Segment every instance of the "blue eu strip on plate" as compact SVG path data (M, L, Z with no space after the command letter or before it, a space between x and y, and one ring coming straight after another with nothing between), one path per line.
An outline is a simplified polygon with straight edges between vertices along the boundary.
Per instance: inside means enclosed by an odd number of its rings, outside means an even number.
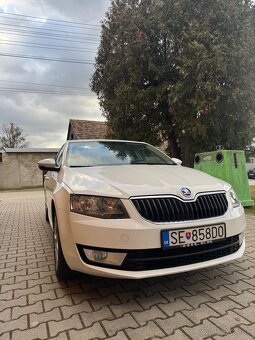
M170 246L169 232L167 229L166 231L162 231L162 237L161 241L163 249L164 248L169 248Z

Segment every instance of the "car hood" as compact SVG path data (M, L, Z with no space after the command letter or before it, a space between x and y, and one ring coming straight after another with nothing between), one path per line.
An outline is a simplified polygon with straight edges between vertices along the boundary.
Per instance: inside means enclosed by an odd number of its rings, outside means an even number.
M99 195L112 197L127 198L132 196L155 195L161 195L170 194L182 197L180 190L183 186L190 189L192 194L189 198L193 198L197 193L202 192L228 190L230 185L205 173L186 167L174 165L122 165L120 166L105 166L95 167L73 168L65 168L59 174L63 182L70 188L72 192L78 194Z

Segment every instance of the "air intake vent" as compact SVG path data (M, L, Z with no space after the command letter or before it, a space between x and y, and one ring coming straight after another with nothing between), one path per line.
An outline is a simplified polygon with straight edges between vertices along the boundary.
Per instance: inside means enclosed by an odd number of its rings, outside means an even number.
M196 200L191 202L187 201L182 201L177 198L173 197L145 198L141 198L131 199L134 205L140 215L147 220L158 223L171 222L187 221L192 220L196 220L215 217L224 215L228 208L228 203L225 193L217 193L213 194L199 195Z

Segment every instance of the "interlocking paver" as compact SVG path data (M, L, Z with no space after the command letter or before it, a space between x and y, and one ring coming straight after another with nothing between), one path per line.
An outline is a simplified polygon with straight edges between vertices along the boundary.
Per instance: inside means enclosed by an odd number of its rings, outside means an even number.
M81 317L86 327L87 327L91 326L94 322L104 320L110 320L114 319L114 315L113 314L108 306L104 307L103 307L99 310L94 312L86 313L81 313Z
M11 320L11 308L8 308L6 309L1 312L0 313L0 321L2 322L6 322L10 320Z
M32 294L36 295L35 300L34 300L32 296L29 296L29 300L31 304L32 303L36 301L41 301L42 299L40 294L40 297L38 296L40 293L40 288L39 286L35 286L31 288L22 289L18 289L14 291L14 297L17 298L21 296L24 296Z
M188 303L188 304L194 308L196 308L200 306L202 304L212 301L214 301L214 299L210 296L204 293L205 292L200 292L199 294L188 297L186 296L183 297L183 300Z
M250 325L241 325L240 328L255 338L255 323L254 323Z
M70 329L82 329L83 327L80 319L78 315L75 315L70 318L65 320L57 321L51 321L48 323L49 327L50 335L51 337L55 336L59 333Z
M248 227L246 235L247 249L242 259L231 263L178 275L133 281L105 279L81 275L78 279L59 283L54 270L54 257L52 249L52 231L44 219L44 206L43 199L39 199L0 200L0 214L1 218L0 233L1 244L0 257L0 340L59 339L57 340L101 339L124 340L129 339L157 339L162 338L170 340L221 340L249 340L255 338L255 245L254 241L255 229L255 217L247 216Z
M56 299L56 296L54 291L50 291L50 292L34 294L30 294L28 297L28 300L30 304L34 303L34 302L46 300L50 299L52 300ZM30 288L32 289L39 288L37 285L36 287Z
M145 326L143 326L136 329L129 329L126 331L130 339L135 340L152 339L156 337L164 337L165 334L162 331L153 321L151 321Z
M0 304L0 311L2 311L7 308L17 306L25 306L26 304L26 299L24 296L16 299L8 300L2 300Z
M189 337L182 332L184 331L178 330L172 335L166 336L165 335L164 340L190 340L190 337Z
M182 313L190 319L193 323L197 324L201 323L204 319L208 319L209 317L216 316L214 317L221 316L211 308L205 304L203 304L198 307L198 308L190 310L184 310Z
M236 282L238 283L226 285L226 287L238 294L239 294L246 290L254 288L254 285L249 284L242 280L243 281Z
M68 306L62 306L61 308L63 315L65 319L70 317L71 316L78 313L87 312L87 313L92 312L92 309L88 301L87 302L86 300L81 303L76 305Z
M206 289L205 293L210 296L214 298L216 300L220 300L224 297L229 297L234 296L237 294L232 291L224 286L220 286L219 288L213 290L207 291Z
M192 327L188 328L189 327L184 327L183 330L186 333L193 339L199 339L208 338L215 335L222 335L225 333L215 325L209 321L208 320L204 320L202 323L202 324Z
M252 337L244 331L239 328L235 328L233 332L225 334L225 335L221 336L217 336L213 339L218 340L254 340L254 338Z
M35 313L29 314L30 324L34 326L35 326L42 322L57 321L63 320L59 308L55 308L50 311L46 312L39 313L41 312L39 310L38 313Z
M159 326L164 330L166 334L170 334L174 333L174 331L185 326L193 326L192 322L180 312L177 312L173 317L162 320L158 320L156 321Z
M242 293L238 295L233 296L229 296L229 298L241 305L245 307L249 306L251 303L255 303L255 290L248 290L250 291L245 291Z
M38 313L43 312L42 302L40 301L37 302L31 305L23 306L22 307L18 306L13 307L12 312L12 317L15 319L21 316L21 315L25 315L30 314L35 312Z
M14 284L14 283L10 283L6 284L2 282L1 283L1 299L3 298L2 296L2 292L3 293L10 291L14 291L14 289L16 293L16 289L25 289L27 286L26 281L22 281L24 282ZM12 281L14 282L14 280ZM18 297L17 295L16 297Z
M108 335L112 336L113 335L119 331L130 327L131 328L136 328L139 326L132 316L128 314L125 314L123 317L115 319L111 321L105 321L107 320L102 321L102 323L108 334Z
M159 304L160 309L164 312L169 316L173 316L176 312L186 310L184 309L190 310L188 309L192 309L191 305L187 304L186 302L179 298L174 302L166 304Z
M101 325L97 322L92 326L88 328L82 330L76 331L78 330L72 330L69 332L70 336L70 339L81 340L87 340L97 338L105 338L106 336L103 329Z
M233 328L242 324L245 325L245 324L249 324L249 321L239 316L239 315L232 311L228 311L225 316L217 317L218 318L212 317L208 319L220 328L220 329L224 330L225 333L230 333Z
M6 322L0 323L0 334L16 329L27 329L28 327L28 323L27 316L21 316L20 318Z
M111 337L107 337L107 340L126 340L128 339L126 335L123 331L118 332L115 336Z
M103 298L93 299L91 301L92 307L93 305L94 310L98 310L103 307L106 306L108 306L112 304L120 304L120 302L117 297L113 295L109 295L109 296Z
M208 303L209 306L220 314L224 315L228 310L232 310L235 308L240 308L241 310L242 306L241 305L227 298L224 298L223 300L215 302L212 302Z
M68 287L57 288L56 291L55 289L57 297L60 298L66 295L68 295L76 293L82 293L82 290L80 286L78 285L74 286Z
M186 296L191 296L191 294L181 287L177 287L176 289L165 292L161 292L161 296L162 294L169 302L173 302L176 298L180 298Z
M14 331L12 335L12 339L24 339L28 340L41 339L47 339L47 329L46 324L40 324L39 326L25 330L21 331L20 330Z
M134 311L141 311L142 309L142 307L138 305L138 303L134 300L129 300L128 302L124 304L114 305L110 305L110 307L113 313L116 317L120 317L127 313Z
M236 309L234 310L235 312L251 322L255 322L255 304L251 304L251 305L245 308L239 309L238 310Z
M1 294L1 298L2 302L4 300L11 300L13 297L13 291L8 291L6 292Z
M148 309L153 306L160 304L167 304L168 302L161 294L157 294L157 293L149 297L144 298L142 297L136 299L139 303L144 309Z
M0 336L0 340L10 340L11 338L10 332L6 333L5 333L1 335Z
M65 306L65 305L68 306L74 305L73 304L72 298L68 295L63 297L62 298L49 300L44 300L43 302L45 310L48 311L56 307ZM52 291L48 292L49 296L50 296L49 292L50 294L51 292L53 297L54 293L55 292ZM43 293L45 297L46 295L47 297L47 293Z
M158 319L165 319L167 316L156 306L154 306L147 310L139 312L133 312L131 313L134 319L141 325L145 325L148 321Z

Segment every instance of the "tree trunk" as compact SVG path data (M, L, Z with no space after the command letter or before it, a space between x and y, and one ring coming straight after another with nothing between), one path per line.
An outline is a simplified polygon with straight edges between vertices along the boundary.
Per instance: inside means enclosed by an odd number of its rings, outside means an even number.
M174 132L175 131L171 131L168 135L168 145L166 151L166 153L170 155L170 157L180 158L180 150L178 146L177 139Z

